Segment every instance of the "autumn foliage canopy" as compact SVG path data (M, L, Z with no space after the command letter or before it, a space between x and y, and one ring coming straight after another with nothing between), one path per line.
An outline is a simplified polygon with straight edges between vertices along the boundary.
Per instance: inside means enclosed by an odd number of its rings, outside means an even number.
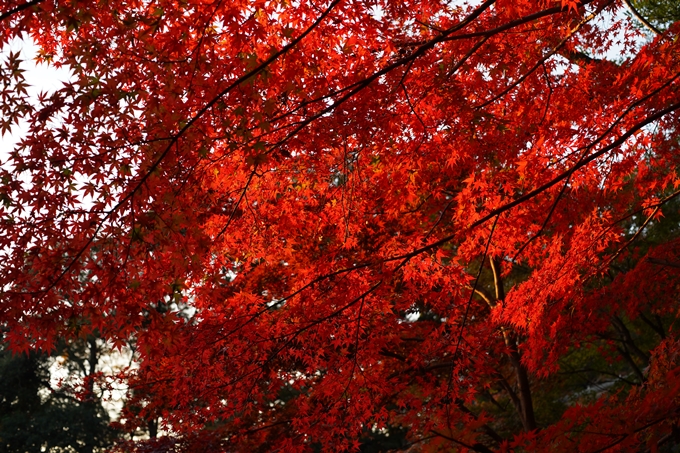
M680 46L677 26L646 37L619 1L269 0L5 0L0 6L1 43L28 36L39 46L38 61L70 69L71 78L58 90L29 97L19 54L4 54L0 76L0 129L6 134L22 123L26 131L15 147L3 151L0 172L0 321L5 342L17 351L52 349L56 342L96 334L118 348L133 344L138 365L117 376L97 376L99 387L124 382L130 391L118 426L131 432L151 419L160 419L165 437L119 444L120 451L252 452L370 451L391 440L411 451L659 451L680 443L680 335L678 328L680 277L680 149Z

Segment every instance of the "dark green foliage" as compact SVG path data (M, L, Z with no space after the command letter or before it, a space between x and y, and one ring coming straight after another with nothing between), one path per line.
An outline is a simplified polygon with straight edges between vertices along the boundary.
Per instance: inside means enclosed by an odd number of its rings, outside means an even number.
M406 438L408 429L401 427L389 427L388 429L379 431L377 432L367 431L365 435L361 440L361 445L360 449L361 453L374 453L394 451L402 451L407 449L410 445Z
M680 3L676 0L631 0L634 6L643 17L657 27L664 29L680 19Z
M111 444L115 434L109 426L108 415L98 401L84 402L67 393L51 389L49 382L50 378L47 356L34 353L27 355L13 355L10 351L0 350L0 453L72 452L85 453L93 452Z

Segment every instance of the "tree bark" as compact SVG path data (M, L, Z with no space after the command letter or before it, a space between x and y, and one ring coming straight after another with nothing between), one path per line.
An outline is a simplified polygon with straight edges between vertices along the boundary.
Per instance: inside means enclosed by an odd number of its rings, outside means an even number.
M505 343L509 350L508 356L514 369L519 391L518 397L519 403L519 407L515 404L520 416L523 426L526 431L530 431L537 428L534 411L532 398L530 381L526 367L521 362L521 354L517 346L516 338L506 328L502 332ZM494 279L494 283L497 301L504 302L505 294L502 278L501 261L497 259L491 258L490 263ZM517 401L513 398L513 402Z

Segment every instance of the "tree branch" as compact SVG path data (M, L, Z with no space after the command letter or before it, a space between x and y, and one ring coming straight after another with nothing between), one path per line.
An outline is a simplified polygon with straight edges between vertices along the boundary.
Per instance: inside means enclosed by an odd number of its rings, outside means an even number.
M519 389L519 414L526 431L532 430L536 428L536 424L533 406L530 383L528 373L526 368L521 362L521 355L518 349L515 337L510 335L509 330L503 329L502 332L506 345L509 350L508 355L514 369ZM491 267L493 275L496 294L497 299L502 302L505 296L504 287L502 277L501 260L490 259Z
M452 437L445 435L434 430L431 430L432 433L436 435L466 448L480 453L494 453L489 448L480 443L475 443L474 445L470 445Z
M624 0L624 3L627 7L633 16L637 18L644 26L654 33L660 37L664 34L659 30L645 18L639 12L635 7L630 0Z
M43 2L45 0L33 0L20 5L19 5L12 9L0 15L0 21L1 21L19 12L29 8Z

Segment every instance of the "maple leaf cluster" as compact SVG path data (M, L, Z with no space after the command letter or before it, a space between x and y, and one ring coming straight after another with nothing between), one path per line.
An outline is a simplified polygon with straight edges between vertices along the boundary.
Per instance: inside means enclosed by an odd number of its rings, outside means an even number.
M3 157L0 173L0 321L5 341L17 351L52 349L58 340L100 336L119 348L132 342L139 365L118 377L131 388L119 426L131 432L158 417L168 437L118 445L121 451L356 451L392 433L411 451L627 451L665 448L677 441L680 418L680 337L677 332L680 249L678 219L680 92L680 47L675 26L640 45L641 32L620 14L617 0L543 1L336 0L328 1L69 0L5 1L0 7L1 42L28 35L39 47L38 60L70 69L72 76L58 91L28 96L18 54L5 55L0 77L3 134L23 120L26 136ZM607 57L618 45L620 58Z

